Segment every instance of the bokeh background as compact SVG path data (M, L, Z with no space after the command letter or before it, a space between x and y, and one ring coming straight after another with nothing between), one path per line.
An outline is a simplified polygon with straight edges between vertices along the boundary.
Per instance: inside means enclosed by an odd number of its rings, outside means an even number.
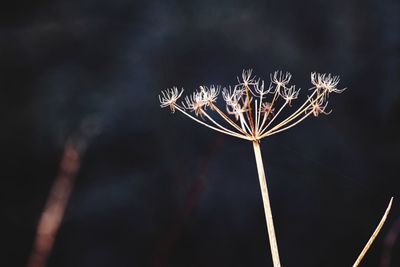
M399 231L400 201L399 149L400 145L400 2L395 0L331 1L182 1L151 1L106 0L56 1L10 1L0 9L0 55L1 177L0 181L1 233L0 267L25 266L32 247L38 220L60 165L66 141L80 139L85 144L76 181L48 266L55 267L151 266L156 267L272 266L254 157L251 144L210 131L179 114L160 109L157 96L161 90L175 85L189 92L204 84L233 85L243 68L253 68L256 75L269 80L269 73L279 69L292 72L294 84L303 89L303 98L310 84L310 71L328 72L342 76L340 86L349 88L343 93L330 98L331 115L310 119L295 128L262 141L262 147L283 266L350 266L376 226L391 196L395 197L393 208L385 227L365 259L363 266L380 266L388 246L384 244ZM400 266L400 238L392 244L391 267Z

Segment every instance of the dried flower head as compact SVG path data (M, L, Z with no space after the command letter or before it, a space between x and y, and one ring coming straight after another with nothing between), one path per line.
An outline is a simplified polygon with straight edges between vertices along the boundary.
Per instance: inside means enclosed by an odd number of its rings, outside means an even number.
M280 91L280 94L283 99L291 106L292 99L293 100L294 100L298 98L299 93L300 89L296 90L295 85L293 85Z
M271 81L273 83L279 88L284 87L289 83L291 78L291 74L288 72L284 73L281 71L275 71L273 75L270 75Z
M309 109L313 114L317 118L319 114L323 114L328 115L333 111L331 110L328 112L325 111L326 108L328 104L328 101L326 101L326 98L322 98L321 96L321 98L314 100L309 98L308 100L311 106L310 105Z
M272 116L274 112L274 110L271 103L265 102L267 103L262 103L261 108L261 112L264 113L270 113Z
M248 86L253 84L256 83L256 79L253 75L252 77L252 69L247 69L249 70L243 70L242 74L242 78L241 81L239 77L237 78L240 85Z
M180 98L184 90L183 89L179 92L177 88L178 87L172 87L174 88L163 90L165 91L161 91L161 95L159 95L160 106L161 108L168 107L169 107L173 114L175 111L176 101Z
M251 102L252 99L247 99L247 97L243 103L242 103L237 100L227 103L227 105L226 109L228 113L228 114L233 115L235 116L236 120L240 120L238 119L243 116L243 114L250 110L248 108L249 101Z
M200 86L200 90L201 96L206 105L206 106L210 106L210 104L216 102L218 96L220 92L220 86L216 86L212 85L210 87L204 86Z
M203 95L204 95L203 92L199 91L201 92L195 92L190 95L185 97L185 102L182 102L183 107L195 113L196 116L201 115L202 115L203 109L203 107L208 103L204 100Z
M327 74L311 73L312 92L299 107L291 112L289 116L279 119L287 108L291 108L294 101L298 99L300 90L293 85L289 85L292 75L287 72L277 71L270 75L271 81L270 86L266 90L265 82L252 75L252 70L244 70L236 85L232 87L224 88L217 86L201 86L199 90L186 97L181 106L177 104L177 100L181 95L183 90L179 92L176 87L161 92L160 99L161 107L169 107L173 113L176 109L197 122L214 130L236 137L252 141L257 141L263 138L288 129L298 124L312 114L316 117L320 114L330 114L331 111L327 112L327 98L330 93L341 93L346 89L337 89L340 77ZM225 113L216 105L220 91L225 102ZM227 125L222 125L212 117L211 112L220 117ZM186 111L194 112L194 117Z
M344 91L346 89L338 89L336 88L339 82L340 81L339 76L333 76L330 74L321 74L314 72L312 73L311 74L311 82L320 92L326 91L329 93L328 94L333 92L336 93L340 93Z

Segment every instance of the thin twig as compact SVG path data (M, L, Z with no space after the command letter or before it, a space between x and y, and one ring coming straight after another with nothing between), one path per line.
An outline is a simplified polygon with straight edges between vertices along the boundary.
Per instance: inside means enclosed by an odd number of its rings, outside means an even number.
M27 267L45 267L53 248L55 239L62 222L69 199L74 186L77 174L80 168L81 158L85 151L89 141L92 137L100 132L102 122L97 115L92 115L85 118L82 122L77 134L71 136L67 141L64 150L59 172L55 179L46 202L45 206L38 223L36 234L31 254L28 260Z
M215 105L212 102L211 104L211 108L217 112L222 118L232 126L238 130L238 131L247 136L249 136L248 133L247 133L241 128L225 114Z
M40 218L37 229L36 237L34 243L34 247L28 261L27 267L45 267L47 263L47 260L52 250L55 238L63 218L66 206L68 202L74 184L75 178L80 166L80 154L72 142L69 141L65 147L63 158L61 163L60 172L56 178L53 185L46 203L46 206Z
M206 180L210 165L217 153L220 149L224 142L222 138L219 138L210 144L207 154L200 166L201 173L196 176L188 191L183 208L174 220L176 222L171 227L161 238L158 243L154 259L154 267L164 267L168 265L169 259L177 242L181 236L186 222L198 203L207 185Z
M247 140L251 140L251 139L246 137L239 134L233 134L224 130L222 130L206 123L201 121L198 119L192 116L185 111L180 107L176 106L175 108L193 120L207 127L222 133L233 136L243 139Z
M370 247L379 233L386 220L388 214L391 208L393 197L392 197L384 214L381 220L370 238L360 254L357 259L353 265L353 267L355 267L359 266L359 265Z

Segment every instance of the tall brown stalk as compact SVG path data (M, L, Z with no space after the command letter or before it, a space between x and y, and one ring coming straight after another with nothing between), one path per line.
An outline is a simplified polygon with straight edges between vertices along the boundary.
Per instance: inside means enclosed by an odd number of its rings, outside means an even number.
M87 116L82 122L79 130L76 135L72 136L68 139L64 148L62 159L60 165L59 171L50 190L45 206L39 220L33 245L32 251L28 260L27 267L45 267L54 245L54 242L64 216L65 210L75 183L76 177L80 167L81 162L81 158L84 153L91 138L100 132L101 126L101 122L97 116Z
M71 192L73 188L76 176L80 166L80 154L73 142L69 141L65 146L62 160L60 165L60 169L51 189L44 209L40 217L38 225L33 249L28 262L27 267L45 267L48 259L53 247L55 238L61 223Z

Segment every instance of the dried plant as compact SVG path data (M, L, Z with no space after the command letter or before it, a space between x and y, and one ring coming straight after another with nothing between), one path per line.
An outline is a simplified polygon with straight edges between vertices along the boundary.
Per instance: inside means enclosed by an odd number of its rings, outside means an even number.
M339 77L329 74L311 73L311 82L313 86L309 89L310 93L305 100L298 108L293 110L292 103L298 99L300 90L294 85L290 85L291 74L287 72L277 71L270 75L270 81L267 87L265 81L252 75L252 70L244 70L236 85L232 87L222 88L218 86L202 86L196 91L185 97L181 104L176 103L184 92L176 87L162 91L159 99L161 108L168 107L172 113L179 111L191 119L209 128L222 133L252 142L255 156L261 190L273 263L275 267L281 266L268 191L260 147L260 140L291 128L297 125L311 115L317 117L322 114L326 115L332 112L327 110L328 100L331 93L342 93L345 89L338 89ZM225 113L217 105L217 100L220 92L225 103ZM283 116L287 109L291 109L289 115Z
M326 110L330 93L342 93L346 89L336 89L340 77L327 74L311 73L312 91L303 104L289 116L276 124L276 120L284 109L292 106L292 102L298 98L300 89L296 89L296 85L289 85L291 74L278 71L271 75L271 82L267 88L264 81L252 76L252 70L244 70L236 86L222 89L218 86L200 86L200 89L185 97L180 106L177 102L184 92L176 87L162 91L159 98L162 108L169 107L173 113L177 110L199 123L212 129L232 136L258 143L261 139L288 129L296 125L311 115L330 114ZM220 91L226 104L226 113L217 107L216 103ZM217 113L228 125L222 126L216 119L209 115L210 111ZM193 112L194 116L189 113Z
M368 241L361 252L353 265L353 267L358 267L370 247L379 233L384 224L386 220L392 205L393 200L393 196L390 200L388 205L383 216L380 221L369 240Z

